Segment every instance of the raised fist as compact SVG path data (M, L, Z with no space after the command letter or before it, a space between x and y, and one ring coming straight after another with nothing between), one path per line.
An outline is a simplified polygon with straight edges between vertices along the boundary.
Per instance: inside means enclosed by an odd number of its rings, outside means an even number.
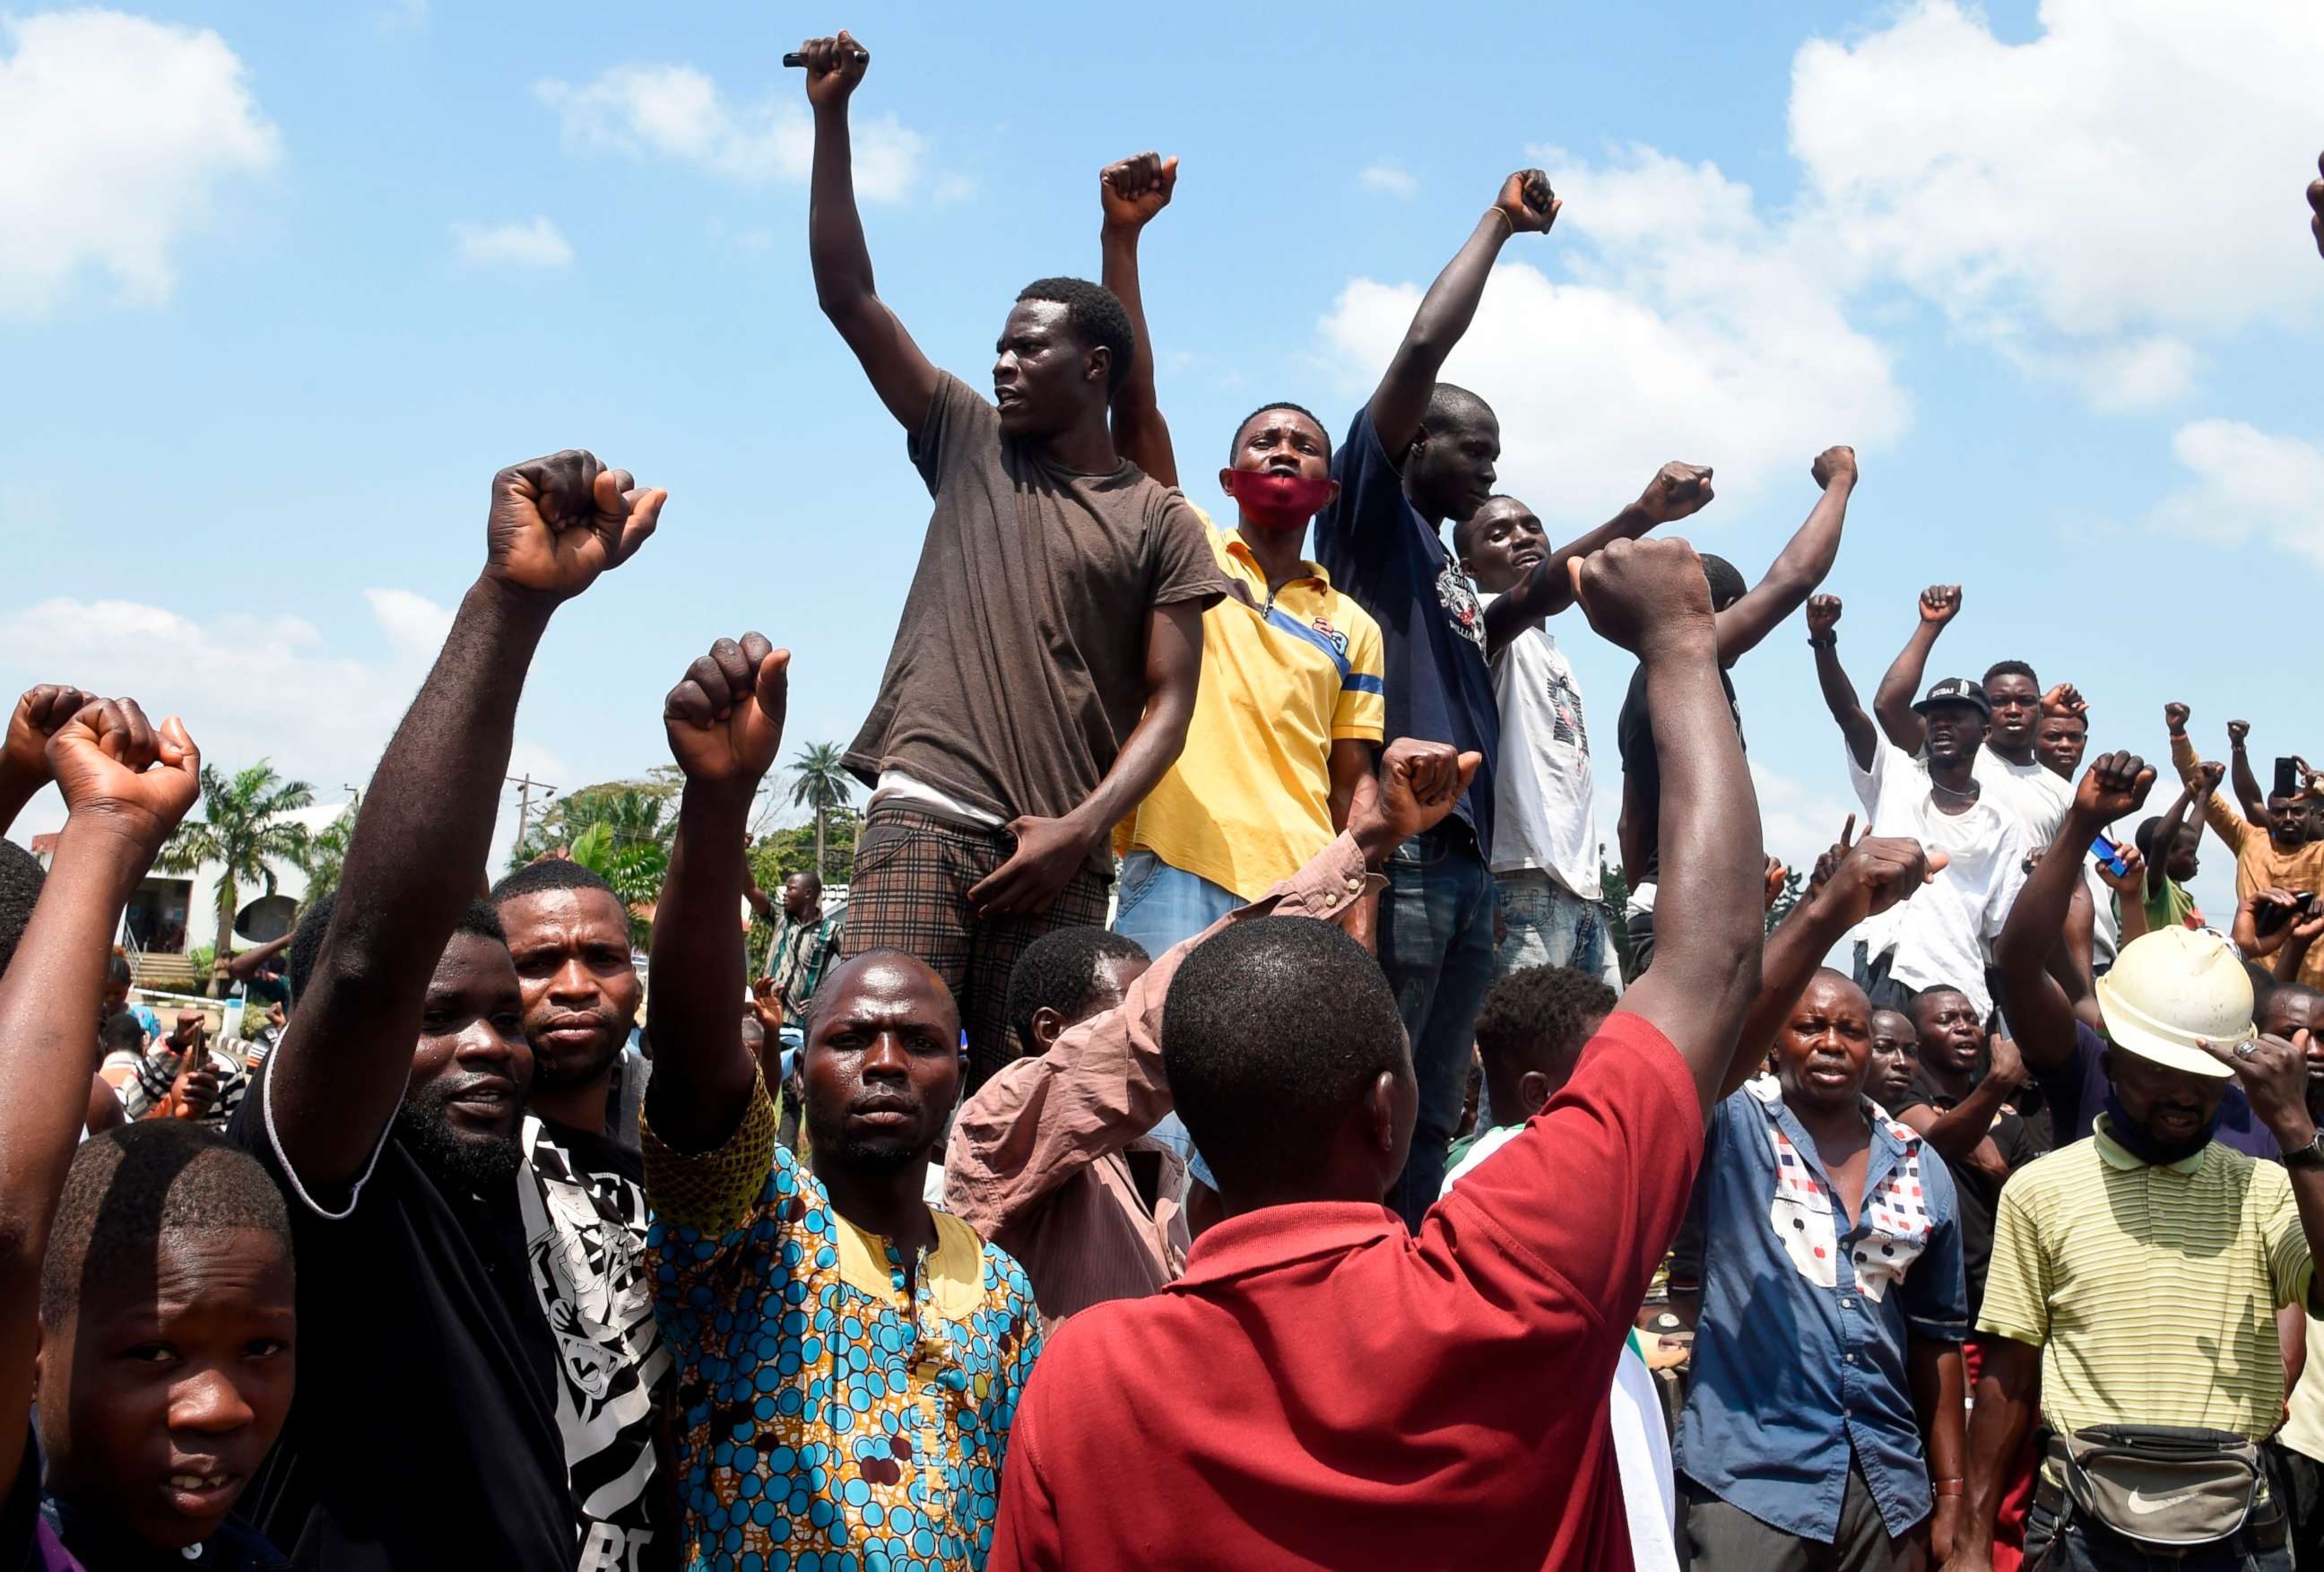
M1555 198L1545 173L1536 168L1514 172L1507 178L1494 205L1508 219L1513 232L1546 232L1552 227L1563 201Z
M1919 611L1922 621L1941 627L1953 620L1961 607L1962 593L1960 585L1933 585L1923 590L1919 598Z
M1841 598L1834 595L1819 593L1811 596L1805 606L1806 622L1812 636L1820 636L1832 632L1841 618L1843 607Z
M2191 713L2189 706L2181 702L2171 701L2165 703L2164 711L2167 729L2171 736L2177 737L2182 735Z
M2250 730L2250 724L2247 720L2231 719L2227 724L2227 733L2232 748L2240 750L2246 746Z
M722 638L688 667L685 678L667 695L664 727L673 755L692 785L735 785L752 792L772 764L779 747L787 702L788 651L776 651L763 635L752 631L737 640Z
M1714 497L1711 467L1673 461L1663 466L1639 496L1639 508L1658 525L1695 514Z
M628 471L605 469L591 452L570 449L505 468L494 476L488 518L486 576L531 595L559 602L582 593L603 573L626 561L654 532L667 492L637 487Z
M2075 793L2075 808L2105 823L2135 813L2144 806L2156 773L2140 756L2126 752L2103 754L2088 768Z
M2043 695L2040 702L2042 714L2052 717L2079 717L2087 719L2088 705L2074 684L2062 682L2055 685Z
M811 103L820 107L843 106L864 77L869 62L869 52L844 28L835 36L806 40L799 49L807 72L807 92Z
M2205 791L2214 793L2218 791L2227 775L2227 768L2224 763L2215 761L2202 761L2197 767L2197 773Z
M2324 254L2324 178L2310 182L2307 192L2309 203L2312 209L2311 228L2320 254ZM2319 157L2319 173L2324 173L2324 157Z
M94 699L53 732L45 749L47 765L67 803L69 822L99 822L126 836L149 855L157 853L196 800L200 789L200 755L177 717L170 717L157 733L134 699Z
M1712 631L1709 587L1699 556L1684 540L1618 540L1585 558L1568 559L1575 593L1592 628L1609 641L1639 654L1652 639L1683 635L1691 629L1708 638Z
M1887 910L1918 892L1949 864L1943 851L1926 851L1917 839L1867 836L1851 846L1831 848L1839 859L1827 875L1822 899L1839 902L1838 910L1847 915L1851 924Z
M1179 160L1176 156L1166 158L1150 151L1110 165L1101 171L1101 196L1105 225L1112 228L1139 229L1168 205L1173 194Z
M44 750L51 736L97 697L69 685L43 683L28 689L18 701L7 725L5 744L0 744L0 772L32 781L46 781L50 776Z
M1827 489L1837 481L1852 486L1858 476L1857 459L1851 446L1835 445L1821 453L1812 464L1812 475L1821 489Z
M1376 773L1358 781L1347 818L1348 829L1375 867L1407 838L1438 824L1452 811L1481 761L1481 754L1459 753L1448 744L1398 737L1383 751Z

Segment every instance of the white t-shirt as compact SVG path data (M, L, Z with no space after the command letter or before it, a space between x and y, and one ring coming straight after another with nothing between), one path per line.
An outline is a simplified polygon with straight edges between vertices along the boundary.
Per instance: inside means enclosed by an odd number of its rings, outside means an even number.
M1936 809L1927 767L1881 738L1876 740L1870 772L1858 768L1852 752L1847 757L1852 783L1869 815L1868 834L1914 837L1927 849L1945 851L1950 862L1933 881L1885 914L1869 937L1872 956L1893 953L1890 977L1915 990L1944 985L1960 989L1983 1018L1993 1009L1985 973L1997 938L2026 877L2024 863L2034 843L2016 803L2002 807L1989 786L1967 811L1954 816Z
M2072 802L2074 785L2036 762L2022 765L2012 763L1987 747L1981 747L1972 763L1972 774L1993 801L2014 811L2026 828L2036 856L2045 851L2055 837Z
M1592 777L1582 698L1570 664L1552 635L1536 624L1518 633L1490 662L1491 681L1501 726L1501 745L1495 786L1495 828L1489 866L1496 874L1533 868L1546 871L1572 893L1592 902L1600 894L1592 814ZM1499 596L1483 593L1479 599L1487 607Z
M1675 1493L1670 1441L1654 1376L1637 1353L1626 1342L1618 1360L1609 1399L1609 1423L1637 1572L1678 1572L1674 1539ZM1524 1124L1503 1126L1483 1134L1445 1178L1441 1195L1449 1195L1456 1182L1521 1132Z

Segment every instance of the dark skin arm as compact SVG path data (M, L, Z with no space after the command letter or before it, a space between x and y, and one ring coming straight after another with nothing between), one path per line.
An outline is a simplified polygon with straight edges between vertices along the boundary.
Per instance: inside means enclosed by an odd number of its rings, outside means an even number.
M1493 207L1487 209L1466 243L1432 283L1369 404L1370 418L1385 451L1400 456L1420 432L1426 406L1443 364L1471 326L1494 263L1506 242L1517 232L1546 233L1563 205L1552 196L1546 177L1537 169L1510 174Z
M2160 897L2168 884L2167 866L2189 813L2217 787L2216 765L2208 763L2201 766L2197 778L2185 783L2159 824L2152 844L2157 855L2148 865L2146 879L2147 900Z
M658 1136L682 1152L710 1151L732 1134L747 1109L758 1067L733 1049L733 1003L743 992L743 958L733 939L733 916L742 890L743 869L729 851L744 831L755 792L779 752L787 703L788 652L774 650L764 635L749 632L741 640L721 639L692 664L665 700L664 723L671 751L685 776L678 834L657 911L650 952L658 966L653 1022L657 1071L648 1087L646 1114Z
M1700 559L1683 541L1619 541L1572 568L1579 600L1594 631L1639 657L1656 726L1656 756L1661 777L1660 843L1670 853L1664 860L1655 965L1625 994L1622 1008L1651 1022L1678 1048L1707 1110L1724 1087L1748 1008L1759 991L1764 859L1756 796L1719 678L1717 643Z
M2324 910L2319 910L2316 915L2293 922L2283 943L2277 952L2274 962L2274 974L2280 981L2297 981L2310 952L2320 935L2324 937Z
M2136 755L2115 752L2099 757L2084 774L2057 836L2024 885L1994 947L1999 999L2024 1066L2037 1076L2051 1073L2070 1063L2075 1051L2077 1007L2049 971L2046 960L2067 919L2085 850L2106 823L2136 813L2143 807L2155 775ZM2084 1003L2095 1016L2094 1000Z
M2265 794L2262 791L2250 763L2247 748L2249 722L2231 719L2227 724L2230 744L2230 777L2235 796L2246 819L2255 823L2264 823L2266 818Z
M1878 735L1837 654L1836 628L1843 611L1840 597L1819 594L1808 599L1806 615L1820 689L1858 769L1869 772Z
M362 1173L403 1098L429 982L484 868L524 677L554 608L632 555L654 530L665 493L637 488L627 472L605 469L592 454L571 450L503 469L493 481L484 571L464 597L437 661L383 754L348 845L340 892L315 973L268 1067L265 1091L284 1158L309 1188L340 1190Z
M1101 238L1102 284L1120 300L1133 328L1134 342L1122 385L1112 396L1110 411L1116 449L1152 477L1167 486L1179 484L1169 429L1158 408L1151 338L1143 307L1138 252L1141 228L1170 201L1179 161L1149 152L1109 166L1101 172L1101 197L1103 217Z
M1357 782L1371 774L1376 744L1357 739L1342 738L1333 741L1329 756L1330 785L1329 804L1333 830L1344 832Z
M1989 1040L1991 1062L1988 1073L1951 1109L1941 1113L1929 1104L1917 1104L1896 1115L1901 1121L1922 1134L1949 1164L1971 1164L1997 1178L2006 1178L2007 1170L1988 1134L1995 1115L2024 1080L2024 1063L2010 1038L1996 1036Z
M1910 755L1918 756L1926 738L1923 718L1911 708L1919 697L1929 655L1944 627L1960 613L1962 591L1960 585L1936 585L1923 590L1918 604L1920 621L1875 690L1874 713L1882 731L1895 745Z
M40 684L22 694L8 721L4 742L0 742L0 833L5 833L29 800L52 779L45 751L51 736L96 698L69 684Z
M925 423L937 387L938 373L877 291L853 190L848 103L868 68L869 53L844 31L832 38L811 39L801 44L815 131L810 187L809 247L819 306L855 355L884 406L908 432L918 432Z
M1999 1508L2025 1437L2036 1419L2041 1354L2037 1347L2002 1336L1986 1338L1968 1431L1964 1503L1950 1556L1942 1562L1942 1572L1990 1572L1994 1530Z
M1756 1073L1781 1028L1834 943L1850 928L1910 897L1948 864L1944 853L1925 854L1918 842L1905 837L1868 837L1850 846L1856 816L1849 815L1840 841L1819 861L1818 878L1766 942L1758 994L1752 1003L1718 1091L1720 1098L1732 1094Z
M1812 464L1812 475L1823 493L1803 524L1760 581L1716 616L1718 658L1722 666L1729 666L1753 648L1803 604L1830 571L1839 550L1848 504L1858 478L1858 464L1851 447L1835 446L1820 454Z
M257 974L266 963L288 949L295 937L295 930L235 956L226 962L227 976L235 980L245 981Z
M2288 1039L2264 1034L2238 1050L2206 1040L2198 1044L2227 1068L2282 1151L2292 1152L2309 1147L2319 1133L2307 1104L2309 1031L2301 1029ZM2324 1170L2286 1165L2301 1228L2312 1258L2324 1256ZM2307 1297L2307 1308L2315 1314L2324 1298L2324 1281L2312 1285Z
M1617 540L1637 539L1657 526L1692 515L1712 500L1711 468L1674 461L1663 467L1637 500L1624 507L1611 521L1545 556L1519 583L1484 609L1489 659L1525 628L1571 606L1572 597L1570 563L1588 556Z
M1646 813L1639 787L1635 778L1627 772L1623 775L1623 799L1618 819L1618 846L1626 878L1633 890L1637 887L1646 862Z
M1923 1438L1931 1483L1962 1481L1966 1445L1965 1364L1961 1344L1909 1336L1906 1365L1919 1428ZM1943 1558L1959 1544L1963 1496L1956 1493L1934 1495L1930 1523L1932 1558Z
M174 717L156 733L132 700L94 700L51 730L43 754L69 806L51 870L0 985L0 1073L11 1090L0 1102L0 1467L14 1469L23 1460L40 1334L37 1313L42 1263L52 1215L83 1127L102 1083L91 1084L99 1049L91 1031L103 994L111 938L129 897L198 791L198 754Z
M1194 709L1200 672L1203 633L1200 607L1190 602L1148 608L1145 710L1110 770L1087 799L1064 818L1020 816L1005 827L1018 843L1010 857L968 892L982 917L1040 911L1049 905L1120 819L1148 794L1181 753Z

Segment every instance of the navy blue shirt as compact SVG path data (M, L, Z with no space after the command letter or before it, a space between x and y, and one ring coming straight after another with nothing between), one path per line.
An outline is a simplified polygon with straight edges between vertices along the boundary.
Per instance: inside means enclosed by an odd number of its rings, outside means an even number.
M2104 1112L2111 1086L2100 1061L2109 1044L2083 1022L2076 1020L2076 1051L2057 1071L2035 1077L2051 1114L2054 1147L2061 1149L2093 1135L2095 1117ZM2281 1160L2282 1149L2273 1133L2257 1119L2245 1093L2232 1083L2226 1087L2213 1139L2232 1150L2266 1161Z
M1852 1453L1891 1537L1903 1535L1930 1513L1930 1487L1907 1366L1907 1335L1959 1344L1969 1329L1956 1193L1945 1164L1910 1128L1868 1111L1872 1131L1858 1221L1851 1226L1811 1138L1784 1104L1773 1077L1763 1077L1722 1101L1713 1112L1689 1215L1703 1235L1703 1286L1688 1401L1678 1424L1676 1469L1729 1504L1788 1534L1827 1544L1835 1539Z
M1315 555L1337 587L1352 596L1379 624L1383 636L1387 736L1440 742L1482 754L1482 763L1456 810L1476 835L1480 855L1490 847L1499 721L1485 657L1485 619L1475 591L1431 525L1406 498L1400 467L1380 443L1367 406L1359 411L1333 458L1332 473L1342 489L1314 520Z

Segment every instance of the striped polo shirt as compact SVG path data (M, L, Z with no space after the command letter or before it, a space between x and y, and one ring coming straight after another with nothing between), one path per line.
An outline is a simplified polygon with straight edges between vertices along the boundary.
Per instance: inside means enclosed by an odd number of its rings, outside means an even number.
M2066 1435L2093 1425L2129 1423L2209 1428L2263 1440L2276 1429L2283 1410L2282 1367L2273 1311L2307 1299L2314 1270L2286 1171L2212 1142L2193 1156L2169 1165L2146 1164L2112 1140L2103 1114L2093 1135L2021 1169L2002 1189L1979 1330L2043 1348L2042 1404L2051 1427Z
M1213 530L1213 548L1233 592L1204 611L1201 678L1185 747L1173 766L1116 834L1117 851L1144 848L1172 867L1194 874L1249 902L1291 877L1336 837L1330 804L1330 754L1334 741L1382 742L1386 707L1381 633L1376 622L1312 562L1273 592L1240 531Z

